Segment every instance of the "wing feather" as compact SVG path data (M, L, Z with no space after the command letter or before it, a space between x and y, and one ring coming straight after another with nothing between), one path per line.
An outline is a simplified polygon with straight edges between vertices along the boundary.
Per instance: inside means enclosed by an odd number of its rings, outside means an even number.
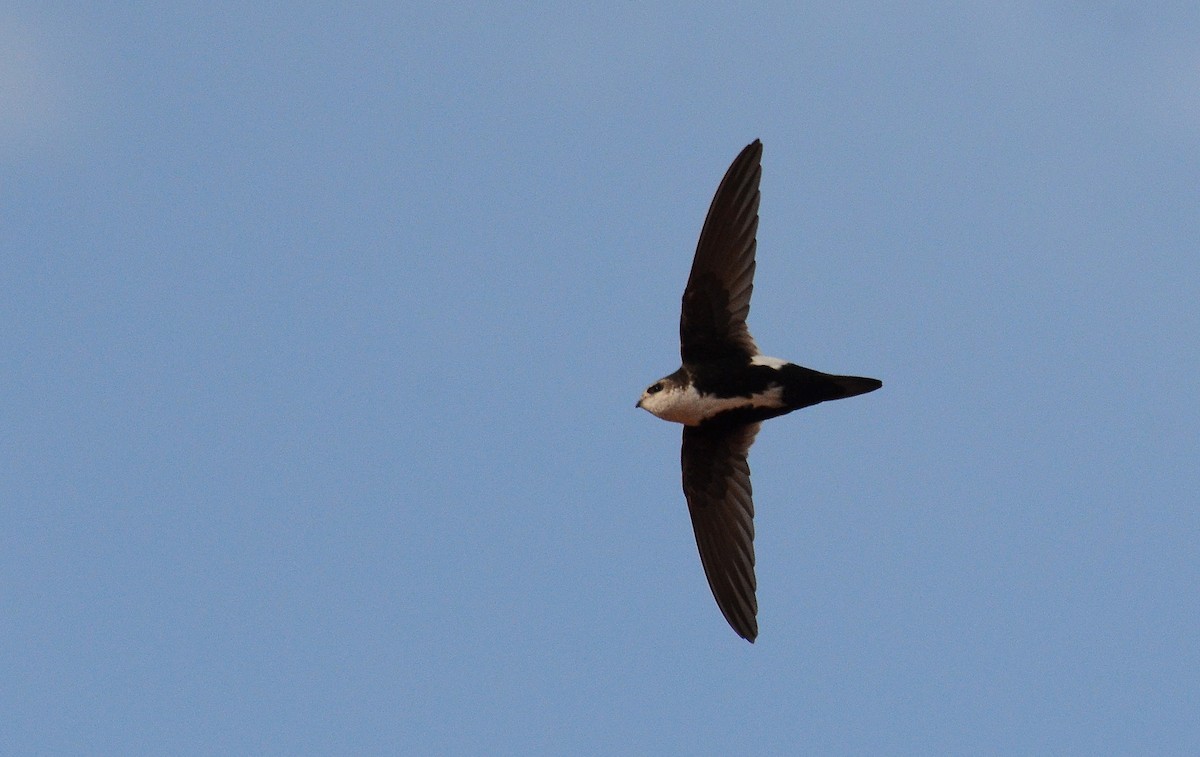
M759 428L758 422L746 425L684 428L681 455L684 491L688 504L701 561L712 593L727 622L742 637L753 642L757 635L757 614L752 490L747 455Z
M759 353L746 324L753 286L760 191L762 144L756 139L738 155L728 169L713 198L700 236L687 286L683 298L680 330L683 364L721 361L731 358L747 359Z

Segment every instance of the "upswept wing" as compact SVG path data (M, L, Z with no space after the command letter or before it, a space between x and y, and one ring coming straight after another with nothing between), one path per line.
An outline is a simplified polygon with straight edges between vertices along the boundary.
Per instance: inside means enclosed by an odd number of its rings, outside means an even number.
M748 359L759 352L746 326L753 284L760 191L762 144L756 139L740 153L728 169L715 194L701 233L683 300L680 330L683 363L720 362L729 359Z

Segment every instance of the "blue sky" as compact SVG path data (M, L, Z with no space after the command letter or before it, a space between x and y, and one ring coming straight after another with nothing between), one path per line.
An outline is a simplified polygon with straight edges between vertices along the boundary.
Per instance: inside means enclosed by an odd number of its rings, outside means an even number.
M1199 329L1200 13L1193 3L1054 3L804 6L791 3L623 6L213 3L104 9L67 3L17 3L0 12L0 418L0 703L4 754L999 754L1194 753L1200 749ZM699 564L678 477L679 429L633 407L644 385L677 367L678 303L704 213L727 163L754 137L765 142L757 286L749 324L763 350L821 370L881 377L883 390L767 423L753 450L761 637L752 647L732 634L712 601Z

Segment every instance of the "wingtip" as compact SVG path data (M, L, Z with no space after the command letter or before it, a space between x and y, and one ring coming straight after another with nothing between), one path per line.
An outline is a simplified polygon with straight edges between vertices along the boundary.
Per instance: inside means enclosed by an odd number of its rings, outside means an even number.
M755 161L761 160L762 148L762 144L761 140L756 138L752 142L748 144L741 150L737 159L735 159L735 164L740 160L744 160L752 156Z
M750 617L743 622L737 625L730 621L730 626L738 636L744 639L748 642L754 644L758 634L757 617Z

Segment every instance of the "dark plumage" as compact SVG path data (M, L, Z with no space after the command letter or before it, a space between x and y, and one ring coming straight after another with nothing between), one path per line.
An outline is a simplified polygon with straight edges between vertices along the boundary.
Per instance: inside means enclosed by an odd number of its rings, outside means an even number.
M747 454L762 421L811 405L873 391L883 385L877 379L827 374L760 354L746 324L753 284L758 219L761 143L757 140L746 147L732 163L717 190L704 223L683 300L680 327L682 367L649 387L637 404L663 419L684 423L681 459L683 485L704 570L716 602L734 631L751 642L757 637L753 505Z

